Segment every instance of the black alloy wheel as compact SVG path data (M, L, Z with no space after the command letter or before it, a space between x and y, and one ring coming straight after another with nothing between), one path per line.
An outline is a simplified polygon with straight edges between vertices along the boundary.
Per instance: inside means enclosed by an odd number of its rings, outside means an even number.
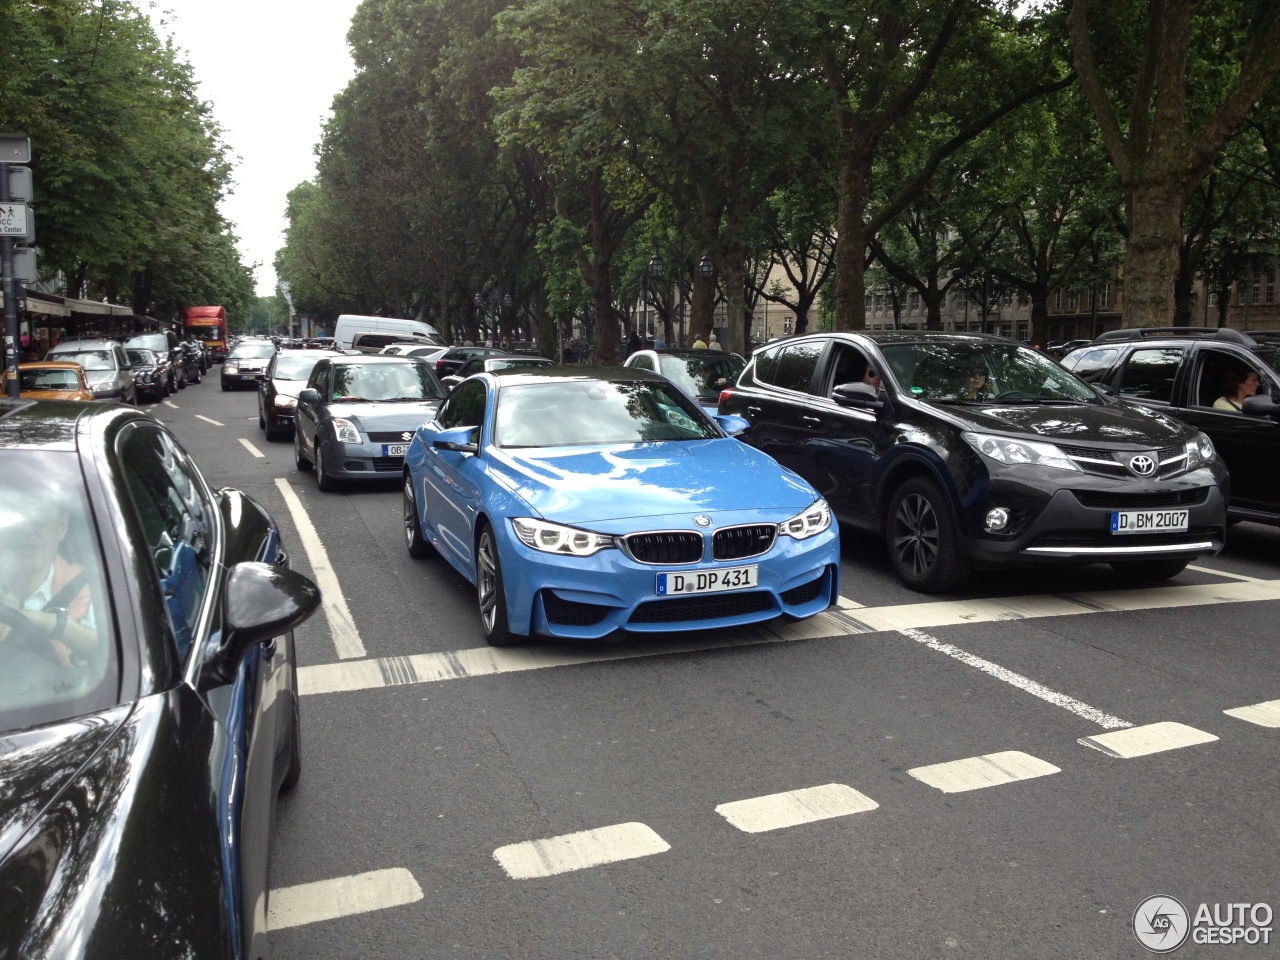
M505 594L497 545L491 528L486 522L482 522L477 541L475 563L477 594L482 626L489 644L495 646L508 646L521 642L524 638L511 632L508 622Z
M290 733L289 764L279 790L286 793L292 790L300 780L302 761L302 754L300 730L300 716L299 699L296 675L296 666L291 663L290 667L294 672L293 692L291 697L292 705L292 712Z
M1173 559L1128 561L1112 561L1111 565L1115 573L1126 580L1136 582L1154 582L1170 579L1181 573L1189 565L1190 559Z
M311 469L311 461L304 455L302 447L302 434L300 429L295 428L294 445L294 456L296 469L300 471L305 471Z
M934 481L925 477L912 477L897 490L890 501L886 537L891 562L900 579L910 588L925 593L940 593L958 590L968 580L972 571L971 565L958 551L956 524L943 492Z
M317 434L314 440L314 464L318 490L322 492L334 492L337 488L337 482L327 474L324 463L322 442Z
M425 538L420 521L412 475L407 470L404 475L403 492L403 514L406 544L409 555L415 559L424 559L433 555L435 550Z

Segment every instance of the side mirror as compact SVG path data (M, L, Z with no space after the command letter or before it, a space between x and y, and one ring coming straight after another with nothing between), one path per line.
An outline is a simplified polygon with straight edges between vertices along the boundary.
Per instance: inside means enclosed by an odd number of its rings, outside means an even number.
M448 389L451 389L459 383L462 382L462 378L456 375L442 377L440 383Z
M837 385L833 390L831 398L839 406L858 409L881 410L885 405L886 394L883 398L883 387L878 395L875 387L869 384L856 382Z
M233 681L240 662L250 649L294 629L310 617L321 603L320 591L311 580L287 568L258 562L243 562L234 566L228 575L224 590L222 635L220 644L207 658L201 670L200 685L202 689Z
M1280 418L1280 406L1271 396L1264 394L1259 394L1244 399L1242 406L1242 412L1248 416Z
M298 397L298 402L309 403L317 403L321 402L321 397L318 391L312 388L308 388L301 391Z
M1115 393L1114 389L1111 385L1090 382L1089 384L1097 394L1105 398L1112 397Z
M714 415L713 419L729 437L738 437L747 432L751 425L749 421L742 417L735 415Z
M477 455L478 451L479 427L462 427L440 432L432 442L432 447L439 450L444 450Z

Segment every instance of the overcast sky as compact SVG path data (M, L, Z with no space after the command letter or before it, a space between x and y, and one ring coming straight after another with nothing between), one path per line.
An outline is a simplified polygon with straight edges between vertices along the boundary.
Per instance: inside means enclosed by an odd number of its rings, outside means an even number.
M258 294L274 293L276 278L272 264L275 252L283 243L285 196L295 185L314 176L314 148L335 94L344 88L354 71L345 38L357 0L159 0L151 14L158 33L171 35L193 66L202 98L210 102L236 160L234 194L224 202L223 213L234 224L245 263L257 263Z

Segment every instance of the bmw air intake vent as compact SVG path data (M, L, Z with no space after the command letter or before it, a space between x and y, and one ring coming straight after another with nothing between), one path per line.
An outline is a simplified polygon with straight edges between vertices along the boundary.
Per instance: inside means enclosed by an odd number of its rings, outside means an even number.
M778 527L774 524L753 525L723 528L715 532L713 538L713 559L719 561L740 559L759 555L768 551L772 547Z
M699 562L703 559L704 543L702 534L690 531L676 531L633 534L624 538L624 542L630 555L639 562L651 564L686 564Z

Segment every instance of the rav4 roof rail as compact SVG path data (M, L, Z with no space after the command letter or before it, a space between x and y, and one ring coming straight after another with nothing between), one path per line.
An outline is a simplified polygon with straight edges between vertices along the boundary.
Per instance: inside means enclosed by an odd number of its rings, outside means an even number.
M1200 327L1144 327L1108 331L1098 336L1092 343L1118 342L1140 340L1155 337L1201 337L1222 340L1249 346L1256 346L1256 341L1247 334L1232 328Z

